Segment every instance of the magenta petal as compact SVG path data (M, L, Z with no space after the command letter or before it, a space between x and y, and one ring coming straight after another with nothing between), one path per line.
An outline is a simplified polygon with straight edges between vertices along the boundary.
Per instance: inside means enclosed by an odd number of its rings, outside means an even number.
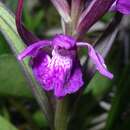
M37 79L46 91L54 90L55 96L60 97L64 96L65 95L64 86L67 81L68 81L72 67L72 61L73 61L70 57L66 56L62 56L57 52L54 49L52 52L52 58L47 55L46 54L42 52L38 53L38 54L33 60L33 70L35 75Z
M63 56L58 53L57 50L53 50L52 53L52 59L50 56L46 54L41 51L33 58L33 70L36 77L39 82L43 87L46 91L54 90L54 93L56 97L62 97L68 94L73 93L79 90L83 84L82 75L82 73L79 67L75 66L73 73L71 73L73 68L73 59L72 57L67 55L68 56Z
M108 71L103 58L99 53L95 51L93 47L89 44L88 43L78 42L77 45L80 46L84 46L88 48L88 54L93 63L95 64L96 68L99 72L101 74L111 79L113 78L113 74L112 73Z
M90 29L90 27L100 19L108 10L112 4L114 0L91 0L91 2L87 8L85 9L84 10L81 14L79 19L78 22L76 29L76 31L79 38L81 34L83 34Z
M128 15L126 14L130 14L130 0L118 0L116 4L116 7L118 11L122 13Z
M39 50L40 49L47 46L51 45L51 41L45 40L41 41L40 41L33 44L28 47L22 52L18 55L18 59L21 60L25 57L28 56L35 56Z
M62 48L69 49L75 46L76 42L76 41L73 37L65 35L59 34L61 35L56 35L53 40L54 41L52 41L54 46L58 46Z
M57 75L56 77L57 81L55 79L55 82L57 82L56 86L55 85L54 90L55 96L60 97L62 97L68 94L74 93L78 91L83 85L84 81L83 83L81 68L78 65L78 63L72 64L71 60L73 59L68 59L68 61L68 65L65 63L67 63L67 62L64 61L65 66L61 67L59 68L61 68L59 72L55 72L58 73L55 75ZM73 69L73 73L72 71ZM60 74L60 78L59 76Z
M48 66L50 62L51 59L50 59L49 55L48 55L42 51L41 51L37 53L36 57L33 58L33 64L32 66L34 74L37 80L46 91L49 91L53 89L53 85L52 84L50 76L49 78L50 74L50 70L48 70Z
M79 67L75 68L74 67L74 72L73 73L70 77L69 79L63 86L59 85L55 87L55 95L58 97L62 97L68 94L75 93L76 92L83 86L84 82L83 83L81 68Z
M70 78L68 82L65 86L64 88L65 90L65 94L70 94L75 92L79 90L83 85L84 84L82 76L82 72L80 67L76 67L74 70L74 71Z
M96 64L97 69L103 75L111 79L113 78L113 74L111 73L107 70L107 67L106 67L103 57L98 52L96 52L97 58L99 59L96 61L95 62L97 62L98 64ZM98 63L98 60L99 60L100 63ZM94 61L93 61L94 62Z
M51 82L53 86L54 90L54 92L55 96L60 97L65 96L66 94L64 89L65 85L68 81L70 77L71 73L71 71L73 64L73 58L70 56L64 56L60 55L57 51L53 50L52 55L52 59L49 65L48 65L50 72L48 73L49 79L53 82Z

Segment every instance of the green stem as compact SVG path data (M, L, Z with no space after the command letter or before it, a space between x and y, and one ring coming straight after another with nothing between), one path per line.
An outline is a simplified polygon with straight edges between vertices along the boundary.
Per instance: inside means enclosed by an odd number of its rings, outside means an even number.
M65 34L70 35L72 35L72 22L68 23L66 23L66 29Z
M63 98L65 99L57 99L57 100L56 104L57 102L56 106L55 117L55 130L67 130L68 116L68 106L67 97Z

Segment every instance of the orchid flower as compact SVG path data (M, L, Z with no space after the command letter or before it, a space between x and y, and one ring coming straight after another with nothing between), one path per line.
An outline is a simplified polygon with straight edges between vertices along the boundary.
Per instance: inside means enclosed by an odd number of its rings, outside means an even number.
M68 94L73 93L79 90L83 85L83 80L81 68L77 55L76 48L79 47L83 46L87 48L88 48L88 53L89 57L95 65L97 70L99 71L99 73L111 79L113 78L113 75L108 71L103 59L101 55L97 52L94 49L90 44L82 42L78 42L73 38L69 36L61 34L55 36L52 40L41 40L28 47L20 54L19 53L18 59L21 60L25 57L30 56L32 57L32 67L34 74L36 78L46 91L54 90L54 94L58 97L62 97ZM52 49L51 54L50 54L44 50L45 48L46 47L51 47Z
M49 91L54 91L54 95L59 98L59 97L63 97L69 94L77 92L83 85L84 84L82 71L82 67L78 58L77 53L77 48L80 47L84 47L88 49L88 55L91 60L100 74L111 79L113 78L113 73L109 72L105 64L103 57L93 48L91 44L84 42L79 42L74 38L71 36L63 34L59 34L55 36L50 40L42 40L36 39L36 41L31 39L31 42L33 42L33 44L28 44L29 46L18 55L18 59L21 61L26 57L31 57L31 66L35 77L38 82L40 83L44 90ZM19 9L18 7L17 11L19 15L17 15L16 20L18 32L20 32L24 30L24 32L27 31L26 33L32 37L33 35L29 33L21 23L21 22L17 23L17 21L20 21L21 14L21 8ZM18 4L23 4L22 0L18 0L21 2ZM26 41L26 37L22 39ZM24 35L21 32L20 35Z
M118 11L123 14L127 15L130 14L130 0L116 0L113 4L110 10L114 11Z

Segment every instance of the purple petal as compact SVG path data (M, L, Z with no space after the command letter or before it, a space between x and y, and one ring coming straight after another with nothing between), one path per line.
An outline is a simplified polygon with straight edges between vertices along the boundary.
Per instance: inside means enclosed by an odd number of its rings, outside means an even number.
M82 42L78 42L77 45L78 46L84 46L88 48L88 54L93 63L95 64L96 68L99 72L101 74L111 79L113 78L113 74L112 73L108 71L103 58L99 53L94 50L94 49L90 44Z
M33 70L35 75L37 79L46 91L54 90L54 93L56 97L62 97L66 95L67 94L73 93L79 90L80 88L83 84L82 77L82 73L79 67L76 67L71 75L71 73L73 66L73 58L70 56L62 56L56 51L58 50L53 50L52 54L52 58L46 54L40 51L37 55L33 60Z
M48 55L42 51L39 51L36 56L36 57L33 58L33 63L32 63L33 65L32 66L34 74L36 78L46 91L48 91L53 90L53 86L52 84L51 77L49 80L48 76L50 72L48 69L48 66L50 62L51 58L48 56L50 55Z
M75 68L73 73L68 81L68 82L65 83L64 86L57 85L59 86L55 87L55 95L58 97L62 97L68 94L75 93L76 92L83 86L84 82L83 82L81 69L82 68L79 67Z
M77 66L73 66L73 59L71 59L71 58L67 56L67 57L60 56L59 58L59 55L56 59L57 63L55 61L55 66L56 64L58 64L57 68L56 66L54 68L53 79L54 77L53 83L55 84L54 89L54 93L56 97L62 97L68 94L69 94L73 93L79 90L82 86L83 85L82 74L80 67L76 65ZM71 73L72 71L72 69L74 69L73 73Z
M77 34L78 33L77 35L79 36L87 31L88 31L89 28L103 16L108 10L111 6L113 4L114 0L92 0L92 2L90 4L88 8L86 8L80 16L76 30Z
M45 40L41 41L40 41L33 44L28 47L22 52L18 55L18 59L21 60L25 57L28 56L33 56L34 57L37 53L39 50L40 49L47 46L51 45L51 41Z
M103 57L97 52L96 51L97 59L98 57L97 61L94 61L98 63L98 66L96 63L97 70L103 75L111 79L113 78L113 74L111 73L107 70L107 66L105 64ZM99 59L99 64L98 62Z
M60 97L65 95L64 86L66 83L67 82L68 82L70 76L73 63L73 59L71 57L67 56L61 56L57 51L53 50L52 54L52 58L48 66L48 69L49 71L47 75L49 76L47 78L46 76L46 81L47 79L51 80L51 85L53 86L54 90L55 96Z
M59 13L64 20L64 21L68 22L67 23L71 21L70 14L70 8L68 2L65 0L51 0L51 1L56 8Z
M127 15L130 14L130 0L118 0L116 4L116 7L118 11L122 13Z
M76 41L73 37L65 35L61 35L63 34L59 35L56 35L53 40L54 41L52 41L54 46L58 46L62 48L69 49L75 46L76 42Z
M83 86L84 82L83 81L81 68L78 66L74 69L74 72L71 76L69 81L68 82L65 86L64 89L65 87L65 94L69 94L73 93L77 91Z
M25 28L21 21L22 12L23 6L23 0L18 0L18 4L16 12L16 26L19 34L24 42L28 45L29 45L35 42L39 41L40 40Z
M46 54L43 54L43 58L41 55L35 57L34 62L33 69L36 76L38 80L42 85L44 89L48 91L53 89L57 97L60 97L65 95L64 89L64 85L69 78L72 67L72 59L68 57L65 57L60 55L55 51L53 50L52 54L52 58L51 59L48 55L44 56Z

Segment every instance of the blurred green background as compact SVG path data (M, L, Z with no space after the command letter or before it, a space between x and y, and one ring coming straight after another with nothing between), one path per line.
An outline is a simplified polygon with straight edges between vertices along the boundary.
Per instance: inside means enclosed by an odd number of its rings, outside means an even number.
M73 130L130 130L130 68L130 31L129 24L130 18L128 17L124 17L120 31L116 38L109 54L106 60L109 68L115 75L114 79L111 81L103 77L97 73L95 75L89 84L86 88L84 94L81 96L79 104L74 112L68 129ZM0 33L0 130L49 130L48 124L44 116L32 95L31 91L17 61L15 57L12 53L2 33ZM61 33L60 18L58 14L55 9L49 1L39 0L26 0L24 5L23 18L23 22L29 30L33 32L39 37L43 39L48 38L58 33ZM107 13L97 25L88 32L86 39L93 41L100 35L107 23L115 16L111 13ZM17 0L1 0L6 6L8 8L15 14L16 4L17 6Z

